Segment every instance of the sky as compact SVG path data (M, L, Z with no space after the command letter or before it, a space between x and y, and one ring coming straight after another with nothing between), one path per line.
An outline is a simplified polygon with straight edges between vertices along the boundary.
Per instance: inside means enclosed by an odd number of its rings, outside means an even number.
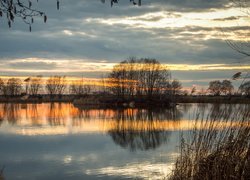
M228 0L142 0L142 7L134 6L127 0L121 0L111 8L108 0L104 4L99 0L60 0L60 10L56 10L56 0L46 0L37 2L33 2L34 7L46 13L48 20L45 24L42 17L36 17L30 33L29 28L22 20L16 18L12 28L8 28L8 24L4 18L0 18L0 77L19 76L23 77L37 75L49 76L54 75L64 75L71 77L99 78L111 71L113 65L130 57L145 58L154 58L168 66L172 73L173 78L177 78L182 82L184 87L189 88L195 86L199 89L207 86L209 81L216 80L230 79L237 71L248 71L250 67L250 58L238 53L229 47L226 41L246 41L250 39L249 33L250 19L249 13L233 4Z

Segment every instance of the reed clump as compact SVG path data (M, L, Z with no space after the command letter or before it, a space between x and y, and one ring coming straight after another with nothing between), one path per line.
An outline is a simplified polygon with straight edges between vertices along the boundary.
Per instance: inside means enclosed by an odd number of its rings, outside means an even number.
M171 180L223 180L237 179L238 180L245 180L250 179L250 109L238 109L234 112L228 112L228 110L220 111L216 115L212 112L201 120L197 117L197 122L195 123L193 131L188 135L183 132L180 145L180 154L177 160L173 171L169 178Z
M5 180L3 173L4 167L0 170L0 180Z

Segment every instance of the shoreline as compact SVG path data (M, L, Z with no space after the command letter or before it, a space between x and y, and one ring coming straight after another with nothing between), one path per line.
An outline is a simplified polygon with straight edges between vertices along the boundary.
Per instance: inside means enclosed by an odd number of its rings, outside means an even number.
M245 96L180 96L176 98L176 102L179 103L210 103L227 104L250 104L250 98Z
M174 104L183 103L206 103L229 104L250 104L250 98L245 96L181 96L158 98L160 97L154 97L150 99L144 98L123 99L112 96L92 95L84 96L68 95L64 95L51 97L48 95L41 95L37 96L31 96L23 100L23 96L8 97L0 96L0 103L18 103L22 104L33 103L73 103L74 105L81 106L91 107L95 106L106 107L123 107L121 106L128 107L168 107Z

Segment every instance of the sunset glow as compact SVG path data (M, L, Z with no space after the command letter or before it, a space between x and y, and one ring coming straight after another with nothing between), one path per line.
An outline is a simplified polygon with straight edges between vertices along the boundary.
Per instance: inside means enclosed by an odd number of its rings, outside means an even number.
M164 119L154 119L154 121L146 120L147 116L143 117L146 119L139 119L135 120L137 114L139 113L143 115L148 111L144 110L139 111L138 109L126 109L121 112L110 109L102 110L95 109L85 110L80 110L71 104L34 104L22 105L0 104L0 118L6 121L0 126L0 131L3 132L7 131L16 134L32 136L39 135L57 135L81 133L105 133L113 131L136 131L178 131L182 130L187 131L192 129L194 125L198 128L207 128L202 120L190 120L184 119L180 120ZM237 127L241 124L237 121L233 122L225 122L217 120L219 121L214 124L215 128L221 129L233 126ZM125 116L132 119L121 120L118 113L121 113ZM15 126L10 125L14 122ZM11 110L5 111L6 108Z
M108 14L100 13L85 14L83 9L77 18L70 14L62 22L59 13L66 13L62 10L54 17L55 24L49 21L45 29L36 29L30 34L24 31L18 31L18 27L14 27L10 32L6 28L1 31L2 37L7 37L1 41L11 43L16 51L13 53L10 47L8 52L3 45L0 49L1 56L0 69L0 76L5 78L10 76L21 77L27 77L39 75L46 77L53 75L65 75L71 79L82 77L92 80L100 78L111 71L113 67L120 62L132 56L139 58L154 58L162 63L163 67L172 71L176 79L185 82L189 80L194 80L197 85L203 86L208 82L204 78L204 83L200 83L201 79L201 72L206 75L206 79L223 79L229 79L236 71L249 71L250 67L248 58L239 54L230 48L226 41L249 43L249 17L247 13L248 7L237 7L232 2L224 3L199 3L195 6L190 3L152 2L146 1L139 9L125 6L117 7L110 9ZM15 47L16 41L8 40L9 37L22 37L18 34L28 35L34 39L34 47L30 41L19 41L26 43L28 48L24 49L22 45ZM38 34L41 35L42 39L45 43L50 44L48 48L39 43ZM106 6L98 6L98 11L105 11ZM183 86L190 88L193 84L187 83ZM12 33L12 36L7 36L7 32ZM197 75L191 77L190 72ZM54 13L49 11L48 16ZM69 6L76 7L65 2ZM91 6L95 10L95 5Z
M169 179L249 179L250 117L250 0L95 0L0 0L0 176L0 180L11 179L29 180L40 179L98 180L103 179L150 179L154 180Z

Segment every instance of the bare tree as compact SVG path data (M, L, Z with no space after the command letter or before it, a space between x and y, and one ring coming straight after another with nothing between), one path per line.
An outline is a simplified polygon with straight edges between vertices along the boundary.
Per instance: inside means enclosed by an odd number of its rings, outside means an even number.
M100 85L99 91L105 93L107 92L107 78L106 80L104 73L101 77L101 82L100 80L101 83L101 87Z
M250 56L250 41L246 39L243 41L236 41L228 40L226 41L229 46L234 50L239 53L247 56Z
M39 16L43 18L44 23L48 22L47 21L47 15L42 11L36 9L33 5L34 5L34 1L30 0L0 0L0 18L6 18L8 23L9 28L11 28L12 24L16 18L23 20L23 22L29 26L29 31L33 30L32 29L32 25L34 22L34 18ZM134 5L136 5L141 6L141 0L128 0ZM110 0L111 7L115 4L120 0ZM60 2L59 0L55 0L56 4L57 10L59 10ZM102 3L105 3L105 0L101 0ZM38 2L38 0L37 0L37 4Z
M22 19L24 23L26 23L29 27L30 32L31 30L31 26L34 22L34 18L38 16L44 17L43 18L43 20L46 24L47 18L47 17L45 13L41 11L34 8L33 7L33 3L35 3L31 0L27 0L23 1L19 0L0 0L0 18L7 18L8 26L11 27L12 23L14 23L15 18L18 18ZM59 0L57 0L57 9L59 9Z
M164 84L169 81L170 72L157 61L154 59L142 59L141 62L143 67L142 68L142 75L139 81L139 83L141 83L143 88L144 94L149 97L152 97L152 95L159 95L162 87L162 84Z
M35 77L31 77L30 79L29 94L34 95L38 95L39 92L42 88L42 82L43 84L42 80L42 76L37 76Z
M6 94L9 95L13 96L18 95L20 95L22 91L22 81L20 79L16 78L12 78L8 79L6 86Z
M136 5L141 6L142 0L128 0L134 5ZM111 5L111 7L115 4L116 4L120 1L118 0L109 0ZM105 3L107 1L105 0L101 0L102 3Z
M134 96L145 96L149 98L155 95L159 95L163 93L166 85L169 81L170 77L170 73L168 69L167 69L157 61L154 59L139 59L131 58L128 60L122 62L114 67L112 71L109 75L109 80L110 88L111 92L119 97L128 97L130 98Z
M70 86L70 92L73 94L80 95L78 96L85 95L89 94L91 89L90 85L86 84L86 81L85 83L83 77L81 80L77 80L72 82Z
M4 81L0 78L0 93L1 95L4 94L5 85Z
M249 96L250 96L250 81L246 81L246 82L240 85L239 89L241 93L246 95Z
M46 83L45 87L49 95L50 94L51 96L56 95L62 95L64 93L67 86L66 81L66 77L64 76L51 76L46 82Z
M107 84L108 83L109 84L109 88L112 93L117 95L119 97L129 96L133 96L135 93L135 84L137 84L138 78L138 72L136 60L132 58L133 59L127 60L129 61L124 61L119 64L114 66L112 71L108 76Z
M182 85L180 81L176 79L175 79L171 82L170 86L170 90L172 95L179 95L181 93Z
M218 80L214 81L211 81L209 84L208 90L211 94L216 95L220 95L222 94L227 95L231 95L234 89L234 88L231 81L229 80L223 80L222 82Z
M231 1L236 7L240 7L240 10L244 13L248 15L250 15L249 6L250 8L250 1L248 0L231 0Z
M209 83L209 87L208 90L211 94L216 95L220 95L221 94L221 90L222 84L220 81L212 81Z
M241 40L226 40L227 44L234 50L239 53L249 57L250 55L250 46L249 35L249 31L244 32L244 29L239 31L234 31L234 36L238 37L238 34L240 38L241 36ZM234 6L239 7L241 12L246 16L247 16L247 19L249 19L250 13L249 6L250 8L250 1L248 0L231 0ZM235 80L242 79L242 80L237 92L237 93L242 90L239 88L244 84L249 77L250 73L249 70L243 71L243 70L241 71L236 73L232 76L232 80Z
M248 56L250 56L250 46L249 35L249 31L246 31L244 34L244 31L240 30L241 31L236 30L233 32L237 38L237 36L242 37L241 40L228 40L226 41L229 46L234 50L239 53ZM249 9L250 5L250 1L248 0L231 0L231 1L235 7L239 7L243 14L249 18L250 14L250 10Z
M223 80L221 83L221 91L224 95L228 95L232 94L232 92L234 88L231 81L227 80Z

